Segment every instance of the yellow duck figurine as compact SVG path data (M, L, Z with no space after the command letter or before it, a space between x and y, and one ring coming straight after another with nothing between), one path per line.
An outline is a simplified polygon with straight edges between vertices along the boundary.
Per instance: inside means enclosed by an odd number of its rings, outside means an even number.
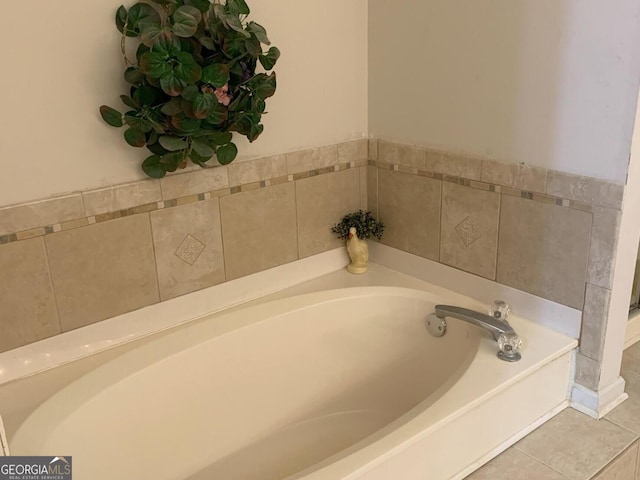
M366 273L368 266L368 260L369 254L367 241L363 239L358 238L356 228L352 226L349 230L349 234L347 242L347 251L352 262L347 266L347 270L351 273L358 274Z

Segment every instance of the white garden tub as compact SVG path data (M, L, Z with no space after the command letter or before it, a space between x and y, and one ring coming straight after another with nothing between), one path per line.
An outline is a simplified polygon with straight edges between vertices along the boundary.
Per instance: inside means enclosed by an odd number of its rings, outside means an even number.
M460 478L567 405L574 340L536 324L515 317L511 323L526 343L522 361L509 364L496 358L496 344L485 331L452 319L445 337L433 338L423 324L435 304L448 300L423 290L393 287L360 287L317 292L279 299L206 318L157 337L109 361L59 391L28 416L9 441L13 455L73 455L75 480L147 479L162 480L271 480L292 479L321 480L355 479L380 480ZM468 299L461 306L478 307L478 303Z

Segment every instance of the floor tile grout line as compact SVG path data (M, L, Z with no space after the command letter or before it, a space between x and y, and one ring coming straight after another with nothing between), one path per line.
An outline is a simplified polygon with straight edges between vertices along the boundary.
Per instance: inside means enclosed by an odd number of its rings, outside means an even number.
M640 433L632 430L628 427L624 425L623 425L619 422L608 417L608 415L604 417L600 420L608 422L636 436L634 440L634 442L640 439Z
M527 452L518 447L516 443L512 448L525 455L536 462L548 468L566 478L569 480L575 480L570 477L542 460ZM583 480L588 480L587 478ZM522 438L526 438L526 436Z

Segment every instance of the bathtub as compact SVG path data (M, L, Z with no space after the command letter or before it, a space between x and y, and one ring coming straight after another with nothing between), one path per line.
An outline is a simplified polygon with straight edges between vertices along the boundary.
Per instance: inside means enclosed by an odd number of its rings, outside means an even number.
M449 292L448 298L440 289L415 288L426 284L412 280L401 286L357 286L299 294L285 294L206 317L150 337L88 368L21 419L9 440L12 455L73 455L75 480L154 478L160 480L333 480L460 479L566 406L575 340L528 320L513 316L510 321L525 343L522 361L513 364L496 358L497 345L488 333L463 322L449 319L447 335L436 339L427 332L424 322L436 303L450 303L485 310L486 304ZM356 281L343 272L334 273L348 283L377 283L362 277Z

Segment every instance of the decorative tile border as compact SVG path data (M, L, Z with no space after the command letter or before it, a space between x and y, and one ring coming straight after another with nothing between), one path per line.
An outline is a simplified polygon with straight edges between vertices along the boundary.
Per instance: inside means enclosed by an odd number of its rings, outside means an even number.
M605 180L562 172L539 167L509 162L501 162L476 156L458 155L447 152L383 140L369 139L369 160L374 161L376 166L406 173L421 175L462 184L454 179L462 178L510 189L502 192L522 197L521 192L528 192L523 198L533 194L535 200L548 202L550 198L570 201L572 208L584 210L584 205L621 210L624 189L624 185ZM558 205L567 206L559 201Z
M147 180L84 192L63 197L0 208L0 245L121 218L277 185L366 165L408 174L421 176L480 190L489 191L593 213L594 206L620 210L624 186L597 179L547 170L543 168L463 156L376 139L362 139L343 143L247 161L225 167L214 167L205 172L195 171L170 176L160 180ZM20 231L6 231L11 224L30 226ZM55 223L36 225L46 217L51 218ZM125 208L117 207L141 201L146 203ZM478 163L479 167L470 169L470 160ZM243 179L250 182L237 185L232 184ZM183 191L184 195L165 197ZM1 221L6 217L4 232ZM385 161L385 155L395 163Z
M181 197L157 202L149 203L129 208L91 216L79 218L61 223L52 224L23 231L0 236L0 245L4 244L79 228L98 223L102 223L121 218L175 207L207 200L278 185L320 175L323 175L368 165L365 160L361 160L331 166L254 182Z
M466 178L428 171L418 169L396 164L391 164L374 160L369 160L368 164L375 167L400 173L412 174L459 185L479 190L488 191L522 198L542 203L551 204L558 206L571 208L577 210L589 212L593 211L594 206L591 204L556 196L489 183L473 180Z

